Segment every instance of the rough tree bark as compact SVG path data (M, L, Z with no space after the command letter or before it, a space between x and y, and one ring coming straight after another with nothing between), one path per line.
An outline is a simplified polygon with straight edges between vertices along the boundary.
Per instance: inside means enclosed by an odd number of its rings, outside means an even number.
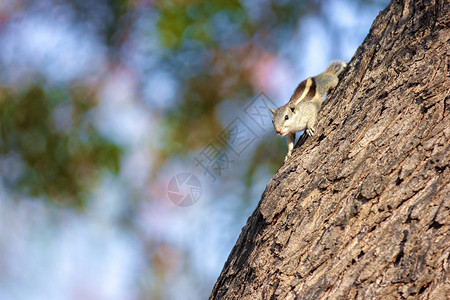
M255 211L249 219L229 257L209 299L450 299L450 170L449 166L450 148L450 76L449 72L450 36L449 1L393 0L385 10L376 18L368 35L341 77L341 82L328 98L320 114L314 138L301 137L292 156L277 172L267 186Z

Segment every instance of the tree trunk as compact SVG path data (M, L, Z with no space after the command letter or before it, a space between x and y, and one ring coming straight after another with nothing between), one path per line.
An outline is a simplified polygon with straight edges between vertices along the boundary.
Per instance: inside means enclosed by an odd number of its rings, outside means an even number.
M447 0L431 1L394 0L376 19L367 37L342 75L338 87L332 92L319 115L314 138L301 137L292 156L277 172L267 186L255 211L249 219L229 257L209 299L450 299L450 170L449 166L450 148L450 76L449 72L450 36L450 6Z

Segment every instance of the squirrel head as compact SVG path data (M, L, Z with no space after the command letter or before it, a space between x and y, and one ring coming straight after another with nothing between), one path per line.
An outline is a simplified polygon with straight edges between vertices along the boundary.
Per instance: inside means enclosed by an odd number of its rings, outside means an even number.
M277 134L283 136L291 132L290 128L295 127L296 122L294 117L295 113L295 106L289 103L275 110L271 108L269 109L273 114L272 122L275 130Z

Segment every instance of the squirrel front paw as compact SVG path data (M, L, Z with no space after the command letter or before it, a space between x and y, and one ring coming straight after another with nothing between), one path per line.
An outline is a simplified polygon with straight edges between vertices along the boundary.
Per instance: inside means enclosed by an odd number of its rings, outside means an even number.
M291 155L291 151L290 153L289 151L285 157L284 162L286 162Z
M307 134L311 137L314 135L315 131L315 129L313 128L307 128L306 131Z

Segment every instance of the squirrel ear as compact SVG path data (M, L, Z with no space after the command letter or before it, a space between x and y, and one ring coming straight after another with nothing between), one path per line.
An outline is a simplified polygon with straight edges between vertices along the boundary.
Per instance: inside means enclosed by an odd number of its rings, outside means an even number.
M295 110L295 106L289 106L290 109L293 113Z
M272 112L273 115L275 112L275 110L271 108L268 109Z

